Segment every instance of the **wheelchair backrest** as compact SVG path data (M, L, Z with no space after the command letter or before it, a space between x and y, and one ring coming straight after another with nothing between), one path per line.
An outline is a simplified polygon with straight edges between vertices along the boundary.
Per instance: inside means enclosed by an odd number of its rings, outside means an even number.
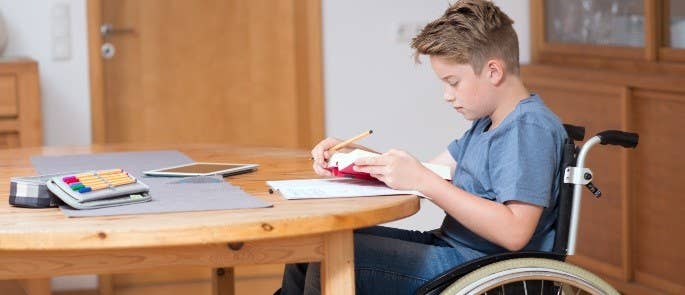
M575 166L577 157L578 149L575 144L575 141L582 141L585 134L585 128L568 124L564 124L567 134L567 138L564 143L561 165L561 177L557 180L561 183L557 201L558 211L557 221L555 229L555 240L553 248L553 252L558 254L567 255L569 230L572 210L573 188L573 184L568 183L564 183L564 172L567 167Z

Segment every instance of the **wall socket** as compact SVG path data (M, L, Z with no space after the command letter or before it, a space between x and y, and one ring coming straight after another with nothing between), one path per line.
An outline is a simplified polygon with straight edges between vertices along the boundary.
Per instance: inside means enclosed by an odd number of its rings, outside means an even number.
M394 42L399 43L405 44L410 42L425 26L429 22L425 21L403 21L394 24L393 29L393 33L392 38Z

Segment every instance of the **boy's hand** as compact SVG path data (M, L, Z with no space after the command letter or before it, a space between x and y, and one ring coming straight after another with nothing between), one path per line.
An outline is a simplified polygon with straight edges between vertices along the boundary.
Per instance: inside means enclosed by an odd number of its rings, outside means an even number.
M332 176L331 172L325 169L327 166L327 161L332 154L328 150L343 141L335 138L330 137L325 139L320 142L311 150L311 154L313 159L313 169L318 175L325 176Z
M423 181L434 174L424 166L416 159L409 154L403 151L391 150L378 157L370 157L360 158L355 161L354 171L370 173L374 177L380 180L393 189L408 190L419 190Z

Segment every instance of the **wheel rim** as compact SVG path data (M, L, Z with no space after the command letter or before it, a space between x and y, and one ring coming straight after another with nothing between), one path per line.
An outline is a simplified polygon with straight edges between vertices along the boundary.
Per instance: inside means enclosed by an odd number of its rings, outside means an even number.
M580 277L561 271L545 268L518 268L497 272L479 279L457 293L461 295L472 294L487 294L487 292L510 283L516 282L535 281L548 281L551 283L562 283L559 289L559 294L568 294L568 289L572 290L571 294L602 294L604 293L590 282ZM532 295L532 293L527 294Z

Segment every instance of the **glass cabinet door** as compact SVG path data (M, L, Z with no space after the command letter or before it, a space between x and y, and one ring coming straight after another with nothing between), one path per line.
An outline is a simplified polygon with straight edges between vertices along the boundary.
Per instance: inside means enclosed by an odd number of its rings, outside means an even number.
M666 35L666 46L674 48L685 48L685 1L681 0L667 0L667 11L665 11L666 19L666 28L668 32Z
M633 47L645 47L644 12L644 5L643 0L544 0L546 41L550 43L569 43L593 45L599 45ZM671 0L675 2L685 2L681 0ZM685 14L681 11L681 16Z

